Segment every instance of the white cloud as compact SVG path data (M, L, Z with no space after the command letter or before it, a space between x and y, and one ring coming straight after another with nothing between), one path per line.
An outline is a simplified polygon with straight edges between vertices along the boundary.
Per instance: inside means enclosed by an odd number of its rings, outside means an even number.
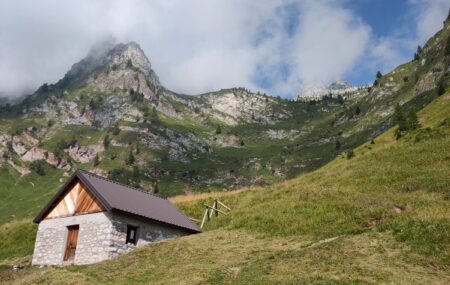
M380 37L372 33L368 46L362 60L351 73L365 73L370 72L374 75L372 80L375 79L375 73L378 69L383 72L389 72L397 66L413 59L413 55L419 45L423 46L428 39L441 29L450 9L450 0L430 0L426 1L418 0L409 0L408 7L401 16L401 20L397 27L390 31L384 36Z
M61 78L71 65L85 56L92 45L103 38L112 36L123 42L135 41L140 44L150 59L163 84L170 89L181 93L196 94L228 87L241 86L268 91L274 95L295 96L301 85L307 82L319 80L326 82L344 77L364 61L371 61L373 65L379 66L386 62L389 67L402 54L397 47L405 43L404 38L389 37L381 39L373 38L370 27L349 9L343 7L347 2L276 0L248 1L233 0L213 1L190 0L162 0L158 1L132 0L67 1L47 0L38 1L14 0L4 0L0 4L0 90L12 94L27 88L35 88L45 82L54 82ZM447 1L431 0L433 5L425 5L417 28L419 37L425 37L437 29L436 18L442 24L442 11Z
M289 43L289 50L288 54L293 70L290 80L306 83L317 81L321 81L325 83L342 78L346 73L352 69L364 53L370 36L370 28L365 24L351 11L327 2L311 1L301 6L299 17L300 21L298 30Z
M417 20L416 36L419 41L424 43L427 39L434 35L438 30L442 28L443 22L446 18L449 12L450 6L450 0L431 0L423 1L413 0L411 1L418 13Z

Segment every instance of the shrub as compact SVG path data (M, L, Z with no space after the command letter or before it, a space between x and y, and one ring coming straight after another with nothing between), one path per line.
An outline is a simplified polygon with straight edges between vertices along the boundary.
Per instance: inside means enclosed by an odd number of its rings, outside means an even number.
M13 146L11 141L8 141L7 144L7 148L8 152L13 153L14 151Z
M34 172L40 176L45 176L45 170L44 165L46 164L44 160L35 160L37 161L33 161L30 165L30 169L34 171Z
M141 93L136 91L135 92L133 88L131 88L129 93L130 95L131 101L136 102L143 102L144 98L144 95Z
M158 124L159 122L159 117L155 106L154 106L150 115L150 120L152 124Z
M109 135L106 135L103 140L103 144L105 148L105 149L109 147L110 143L110 140Z
M132 68L133 66L131 59L128 59L127 64L127 68Z
M98 102L96 102L92 97L89 103L89 106L91 110L95 110L98 109L99 106Z
M347 159L352 159L355 155L353 150L349 150L346 155Z
M116 123L112 126L111 130L112 134L116 136L117 135L120 133L120 129L118 123Z

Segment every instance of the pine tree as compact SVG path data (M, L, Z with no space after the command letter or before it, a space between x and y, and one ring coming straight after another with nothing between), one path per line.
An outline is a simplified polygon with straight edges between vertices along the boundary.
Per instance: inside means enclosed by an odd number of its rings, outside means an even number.
M135 152L137 155L141 153L140 152L139 144L136 144L136 147Z
M218 126L216 129L216 133L217 135L222 133L221 126Z
M105 149L106 149L108 148L110 144L110 140L109 135L106 135L103 140L103 144Z
M408 114L407 119L407 130L414 130L418 128L420 126L418 118L416 112L412 111L411 110Z
M135 161L135 158L132 151L130 150L128 155L125 161L126 164L129 165L133 165Z
M335 146L337 150L338 149L341 147L341 144L339 140L336 140Z
M402 131L406 130L406 119L403 111L401 107L397 104L395 108L394 114L393 117L394 124L396 124L399 126L399 130Z
M443 95L446 91L443 80L440 80L438 84L438 89L437 91L439 96Z
M92 97L89 103L89 106L91 110L96 110L98 108L98 104L97 103Z
M376 79L380 79L382 76L382 74L379 70L376 74Z
M98 154L96 154L94 158L93 164L94 166L98 166L99 164L100 163Z
M156 124L159 123L159 119L157 111L155 106L154 105L152 111L151 115L150 120L152 123L152 124Z

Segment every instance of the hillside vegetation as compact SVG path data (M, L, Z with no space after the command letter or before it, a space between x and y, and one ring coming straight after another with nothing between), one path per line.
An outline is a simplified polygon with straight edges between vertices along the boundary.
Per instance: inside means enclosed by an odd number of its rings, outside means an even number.
M185 212L197 218L201 216L204 203L217 196L233 209L231 214L214 219L208 224L204 233L177 239L158 242L117 258L94 265L82 266L31 268L13 271L5 264L0 274L0 281L16 284L113 284L134 283L169 284L380 284L450 284L450 93L436 99L419 113L420 128L405 132L399 140L395 139L395 126L377 138L356 148L353 157L341 156L318 170L267 188L253 188L234 193L193 195L174 199ZM32 244L26 241L27 250L21 249L21 256L17 255L8 262L29 260ZM0 240L8 245L8 235L4 234ZM15 227L13 223L3 226L2 233L6 227Z

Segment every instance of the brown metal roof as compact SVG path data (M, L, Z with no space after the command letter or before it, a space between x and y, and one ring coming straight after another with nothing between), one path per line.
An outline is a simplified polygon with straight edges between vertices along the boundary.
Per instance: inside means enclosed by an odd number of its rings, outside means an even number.
M77 170L73 176L69 180L50 202L39 214L34 220L37 224L42 220L44 216L58 200L59 196L63 194L72 181L77 177L82 182L103 205L108 210L116 210L121 211L166 224L171 225L194 232L201 232L201 229L168 200L157 196L150 193L126 186L107 179L85 171Z

